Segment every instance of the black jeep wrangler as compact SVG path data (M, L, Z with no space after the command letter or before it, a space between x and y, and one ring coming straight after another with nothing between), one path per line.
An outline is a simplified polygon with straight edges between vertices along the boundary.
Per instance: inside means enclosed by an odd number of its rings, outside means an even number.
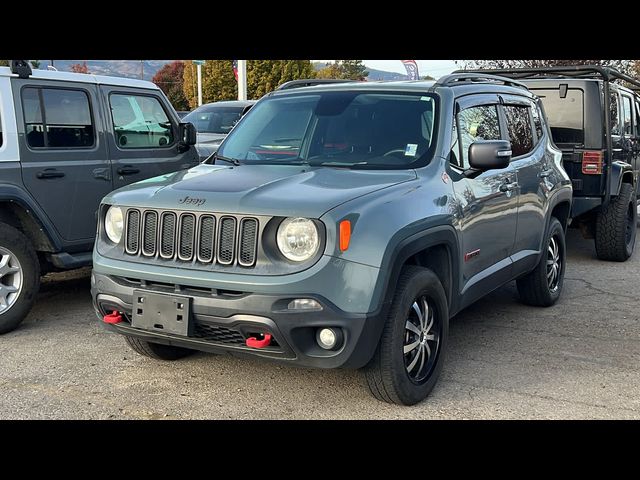
M571 215L571 227L580 227L585 238L594 238L597 255L601 260L625 261L632 255L636 238L638 181L640 165L640 97L634 89L640 90L640 81L611 68L599 66L563 66L529 69L475 70L480 72L497 74L520 80L542 101L554 142L563 151L563 166L572 180L573 196Z

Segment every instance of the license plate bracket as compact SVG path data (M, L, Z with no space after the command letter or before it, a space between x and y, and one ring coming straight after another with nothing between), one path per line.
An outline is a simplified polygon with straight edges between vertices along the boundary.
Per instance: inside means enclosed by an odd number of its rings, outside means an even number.
M154 293L143 290L133 290L133 308L131 326L135 328L183 336L190 336L192 327L191 314L191 306L192 298L186 296Z

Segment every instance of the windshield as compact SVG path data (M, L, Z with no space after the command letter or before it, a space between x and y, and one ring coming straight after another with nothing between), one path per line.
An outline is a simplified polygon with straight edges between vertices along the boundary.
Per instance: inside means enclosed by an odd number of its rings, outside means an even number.
M293 95L268 97L257 104L227 138L218 152L220 156L246 163L331 165L358 168L412 168L426 164L433 154L435 97L427 95L392 93L325 92L308 95Z
M228 134L231 129L238 121L241 118L244 107L233 107L211 106L199 108L188 114L182 120L182 122L192 122L198 133Z

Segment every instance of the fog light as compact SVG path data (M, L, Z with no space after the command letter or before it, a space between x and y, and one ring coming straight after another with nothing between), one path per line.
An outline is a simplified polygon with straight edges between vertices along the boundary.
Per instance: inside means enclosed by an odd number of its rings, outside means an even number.
M290 310L321 310L323 309L319 302L315 300L311 299L306 299L295 299L289 302L287 308Z
M320 347L327 350L333 350L339 348L342 343L342 333L340 329L328 328L322 328L317 330L316 337L317 342Z

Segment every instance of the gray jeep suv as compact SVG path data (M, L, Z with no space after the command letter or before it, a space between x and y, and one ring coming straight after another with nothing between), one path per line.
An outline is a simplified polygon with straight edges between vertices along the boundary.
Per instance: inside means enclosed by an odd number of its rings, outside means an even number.
M565 231L571 204L571 183L561 165L561 153L553 144L537 98L518 82L495 76L458 74L434 81L332 84L276 91L262 98L223 141L211 164L141 182L105 196L99 215L99 236L93 256L92 296L99 318L124 337L135 351L153 358L173 360L197 350L246 354L310 367L364 367L371 392L380 400L410 405L425 399L437 380L445 358L449 318L484 295L515 278L523 302L550 307L561 294L565 269Z

